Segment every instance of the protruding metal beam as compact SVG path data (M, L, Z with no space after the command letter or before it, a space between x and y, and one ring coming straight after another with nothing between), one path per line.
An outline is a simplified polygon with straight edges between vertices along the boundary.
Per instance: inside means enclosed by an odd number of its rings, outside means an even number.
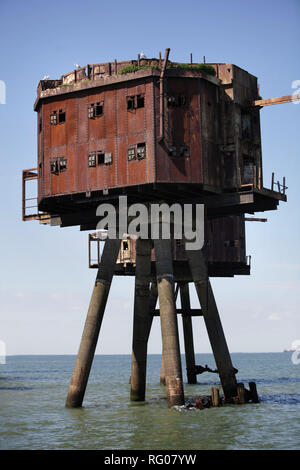
M291 102L300 100L300 94L294 94L290 95L278 97L267 99L263 99L255 100L252 104L252 106L256 107L257 106L266 106Z
M181 308L176 308L176 313L178 314L182 314L182 315L187 317L198 316L203 316L203 313L201 309L189 309L189 310ZM160 315L160 311L159 309L155 309L153 313L153 316L158 316Z
M268 219L266 218L259 218L249 217L245 217L244 220L247 221L263 222L267 222Z

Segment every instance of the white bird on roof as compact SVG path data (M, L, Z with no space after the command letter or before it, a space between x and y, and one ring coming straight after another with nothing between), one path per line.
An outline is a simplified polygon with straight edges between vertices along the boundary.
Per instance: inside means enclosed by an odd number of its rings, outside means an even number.
M79 64L74 64L74 67L78 68L76 69L80 68L80 65Z
M145 56L144 52L141 52L140 54L140 58L146 58L146 54Z
M41 79L44 80L48 80L50 78L47 74L47 76L45 76Z

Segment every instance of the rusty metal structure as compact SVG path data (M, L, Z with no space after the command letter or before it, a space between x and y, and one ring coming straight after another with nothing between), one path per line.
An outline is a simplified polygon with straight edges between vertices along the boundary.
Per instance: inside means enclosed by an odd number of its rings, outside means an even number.
M249 218L244 215L276 209L280 201L286 201L286 179L278 182L272 173L270 190L264 186L260 126L260 110L262 106L299 99L298 95L262 101L258 93L257 78L233 64L213 63L194 63L191 54L189 63L171 62L167 48L164 58L149 58L138 56L135 60L93 64L78 68L56 80L43 80L39 82L34 108L37 114L38 156L37 168L23 171L23 220L37 219L44 224L66 226L80 226L81 230L95 230L99 218L95 212L99 204L108 202L117 208L119 196L127 196L128 204L140 202L150 205L156 202L205 204L205 244L203 250L186 251L184 240L134 240L122 233L119 240L107 240L101 255L100 242L95 233L89 234L89 266L99 269L67 399L67 406L81 406L90 370L113 275L135 275L135 295L131 393L131 400L145 400L147 343L153 316L160 313L163 344L163 367L169 405L183 404L184 397L176 314L181 313L183 318L188 381L195 384L196 378L192 324L192 315L203 315L226 400L231 401L242 387L237 384L221 323L209 280L210 276L250 275L250 261L246 254L245 221L266 219ZM26 182L36 180L38 189L36 211L32 211L32 198L26 196ZM194 283L202 309L191 310L188 285ZM181 309L175 307L178 292L181 298ZM96 243L96 259L92 259L91 248ZM159 311L155 306L159 297Z

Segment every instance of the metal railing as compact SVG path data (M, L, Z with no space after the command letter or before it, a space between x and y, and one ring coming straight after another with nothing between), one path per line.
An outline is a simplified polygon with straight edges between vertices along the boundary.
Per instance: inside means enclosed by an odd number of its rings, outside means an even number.
M26 182L34 180L38 181L38 169L36 168L29 169L23 170L22 175L22 221L35 220L45 220L49 218L49 214L38 210L38 196L30 197L26 197ZM28 212L29 209L36 209L29 213ZM37 193L37 187L36 190Z

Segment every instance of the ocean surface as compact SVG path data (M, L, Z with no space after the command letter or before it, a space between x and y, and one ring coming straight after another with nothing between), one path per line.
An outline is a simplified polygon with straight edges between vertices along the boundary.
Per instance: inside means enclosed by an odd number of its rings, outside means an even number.
M53 449L112 450L116 449L137 450L176 450L229 449L233 450L252 449L300 449L300 365L293 365L290 352L280 353L232 353L233 365L239 369L238 380L248 386L248 381L255 381L261 402L257 404L233 405L201 410L181 410L167 407L164 387L159 384L161 356L157 355L148 355L146 403L131 403L129 399L130 355L99 355L95 357L86 393L83 407L79 409L66 409L64 405L76 356L8 356L5 364L0 364L0 449ZM185 400L194 400L200 395L210 394L211 386L220 384L217 375L206 372L198 376L198 385L185 385ZM196 363L215 368L213 356L209 354L196 354ZM185 371L184 355L181 362Z

